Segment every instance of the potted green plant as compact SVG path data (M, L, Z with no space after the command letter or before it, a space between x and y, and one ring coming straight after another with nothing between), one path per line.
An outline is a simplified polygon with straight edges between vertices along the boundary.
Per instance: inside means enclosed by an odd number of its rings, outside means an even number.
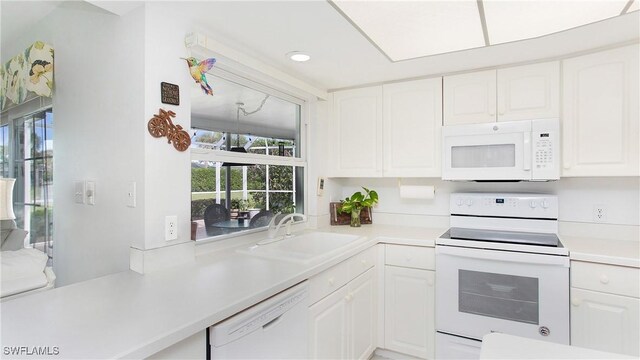
M345 198L345 200L341 201L341 213L351 213L351 218L350 227L360 227L361 225L360 214L362 209L366 207L370 208L378 202L378 195L376 191L367 189L368 188L363 187L365 194L362 194L360 191L356 192L350 197Z

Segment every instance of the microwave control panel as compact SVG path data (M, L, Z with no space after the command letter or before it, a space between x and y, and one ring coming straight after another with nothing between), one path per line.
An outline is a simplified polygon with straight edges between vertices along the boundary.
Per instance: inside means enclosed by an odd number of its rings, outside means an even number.
M532 122L532 158L532 168L533 172L532 180L541 179L549 180L550 179L559 179L560 174L559 147L559 125L557 121L538 120Z

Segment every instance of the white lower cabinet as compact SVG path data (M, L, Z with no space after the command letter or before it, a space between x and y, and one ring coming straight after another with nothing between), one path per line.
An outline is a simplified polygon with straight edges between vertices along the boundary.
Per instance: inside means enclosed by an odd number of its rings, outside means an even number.
M425 359L434 359L435 339L435 288L434 255L433 248L393 245L388 244L385 251L384 316L384 345L386 349Z
M349 283L313 305L309 309L310 322L309 357L313 359L368 359L375 349L376 318L376 301L375 270L370 269Z
M636 356L640 356L640 292L638 285L640 269L628 267L573 261L571 262L571 345L599 350Z
M311 306L309 308L309 346L308 357L312 359L368 359L376 348L377 320L378 303L377 298L377 281L375 264L377 257L377 245L319 274L310 279Z
M571 345L579 346L604 351L640 356L640 333L639 329L640 313L640 299L573 288L572 292L571 329Z

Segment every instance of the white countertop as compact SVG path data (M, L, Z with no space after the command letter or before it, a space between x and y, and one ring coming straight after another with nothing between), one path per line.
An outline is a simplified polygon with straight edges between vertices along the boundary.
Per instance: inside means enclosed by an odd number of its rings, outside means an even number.
M289 287L294 285L374 245L379 241L434 247L434 239L447 229L414 228L373 225L365 225L361 228L339 227L324 228L319 231L356 234L363 236L338 256L321 262L305 265L259 258L230 251L200 256L195 262L143 275L130 271L115 274L4 302L0 304L2 346L58 346L60 354L50 358L140 358L149 356Z
M143 275L128 271L99 278L0 303L2 346L58 346L61 354L51 358L140 358L149 356L289 287L294 285L378 243L389 243L433 247L436 238L445 232L446 228L430 228L378 225L364 225L360 228L336 226L322 228L317 231L353 234L363 236L338 256L306 265L254 257L230 251L201 255L195 262ZM572 259L610 263L638 267L638 243L562 236L561 241L570 251Z
M564 246L569 249L571 260L592 262L640 268L640 241L631 239L618 239L614 237L608 239L561 235L560 239Z
M498 333L491 333L483 337L481 350L480 359L507 359L511 360L520 359L637 359L636 357L620 354L599 351L573 346L565 345Z

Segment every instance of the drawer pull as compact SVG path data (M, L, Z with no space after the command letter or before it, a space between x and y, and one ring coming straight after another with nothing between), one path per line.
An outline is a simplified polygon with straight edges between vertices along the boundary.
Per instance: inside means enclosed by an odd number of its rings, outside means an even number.
M349 294L345 296L345 300L348 302L350 302L352 300L353 296L352 294Z
M601 275L600 278L600 282L603 284L608 284L609 282L609 278L605 275Z
M366 259L362 259L361 262L362 265L367 265L367 260Z
M578 298L577 297L573 297L571 301L572 305L575 306L580 306L581 304L581 300Z
M428 279L427 282L428 286L432 287L434 285L434 281L432 279Z
M335 282L335 279L332 277L328 279L328 284L331 286L333 286Z

